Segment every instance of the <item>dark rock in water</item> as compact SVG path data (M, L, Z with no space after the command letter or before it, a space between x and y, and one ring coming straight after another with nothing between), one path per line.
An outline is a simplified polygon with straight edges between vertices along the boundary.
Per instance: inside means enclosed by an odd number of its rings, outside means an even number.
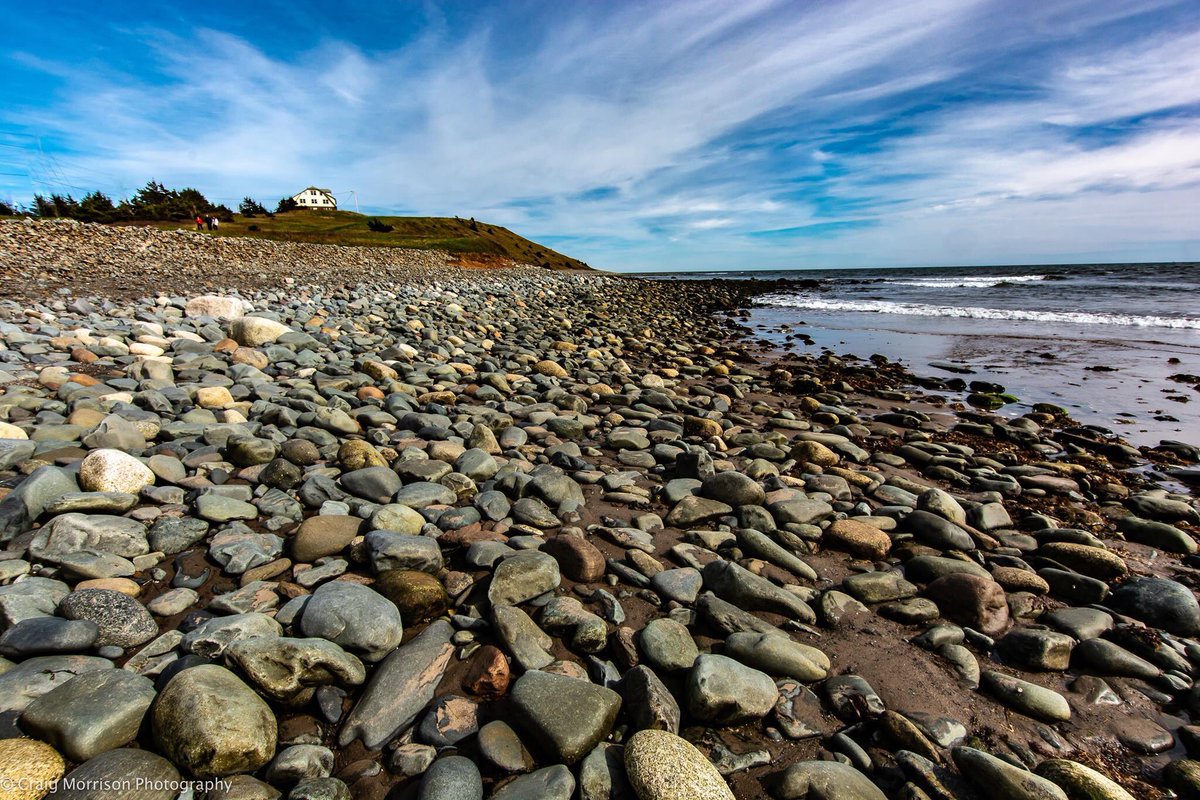
M1165 578L1146 577L1132 579L1113 590L1108 602L1115 610L1179 636L1193 636L1200 632L1200 605L1192 591L1183 585Z

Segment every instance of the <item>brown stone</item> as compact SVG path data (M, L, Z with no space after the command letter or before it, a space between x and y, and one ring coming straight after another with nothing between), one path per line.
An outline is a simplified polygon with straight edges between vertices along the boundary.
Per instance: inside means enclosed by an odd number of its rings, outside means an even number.
M96 354L84 347L75 347L70 352L71 359L82 364L90 364L100 359Z
M964 573L946 575L930 583L925 592L926 596L936 603L943 617L958 624L974 628L990 636L995 636L1003 632L1008 626L1010 619L1008 606L1004 590L1001 585L991 579Z
M292 556L298 562L311 563L322 557L338 554L343 550L358 536L364 522L361 518L346 516L322 515L309 518L302 523L290 540Z
M560 535L549 540L541 547L541 551L550 555L558 562L561 572L572 580L586 583L600 580L606 571L606 560L602 552L594 545L582 537L573 535Z
M378 451L370 443L360 439L351 439L344 442L338 450L337 460L344 470L351 471L373 467L387 467L388 463Z
M245 572L240 576L239 585L244 586L259 580L269 580L282 574L292 567L292 561L287 558L280 558L250 569Z
M240 347L236 341L230 338L224 338L216 343L214 346L214 352L236 352Z
M540 374L551 377L565 378L568 374L564 368L556 362L551 360L543 360L534 364L534 369Z
M477 650L473 656L463 681L463 687L474 695L488 699L496 699L507 693L511 677L508 661L503 652L491 645L485 645Z
M119 592L135 599L141 593L141 586L131 579L119 578L99 578L80 581L75 587L76 591L87 589L105 589Z
M992 575L995 580L1008 591L1016 592L1020 591L1029 592L1039 595L1043 595L1049 593L1049 585L1043 578L1033 571L1016 567L1002 567L992 569Z
M279 595L286 599L291 599L312 594L309 590L295 583L288 581L280 581L277 585L276 590Z
M378 400L383 400L386 396L381 390L373 386L363 386L356 393L357 398L363 401L375 399Z
M232 353L231 358L231 363L248 365L259 369L263 369L269 364L269 360L265 353L252 348L239 348Z
M693 416L687 416L684 420L684 431L686 435L697 436L705 438L717 437L722 435L723 429L718 421L701 417Z
M859 557L877 560L886 556L891 547L891 539L886 532L868 524L848 519L834 521L825 532L822 541L823 546L848 552Z
M491 541L506 542L508 537L493 529L485 529L477 522L466 526L446 532L438 537L439 544L446 546L468 547L476 541Z

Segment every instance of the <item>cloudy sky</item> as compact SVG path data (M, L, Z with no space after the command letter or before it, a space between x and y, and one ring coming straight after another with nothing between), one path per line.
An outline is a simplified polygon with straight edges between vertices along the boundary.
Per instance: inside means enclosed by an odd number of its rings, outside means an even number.
M354 189L365 212L475 217L502 224L598 266L618 270L790 268L1200 259L1200 7L1195 0L923 0L608 2L313 2L91 3L24 4L0 25L0 198L26 202L34 192L102 190L121 198L152 178L233 204L247 194L269 203L312 183L333 188L346 208Z

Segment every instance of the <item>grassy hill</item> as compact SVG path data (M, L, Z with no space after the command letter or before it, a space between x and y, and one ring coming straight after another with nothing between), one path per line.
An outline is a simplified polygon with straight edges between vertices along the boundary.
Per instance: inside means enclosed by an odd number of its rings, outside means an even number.
M323 244L444 250L456 255L465 265L487 267L509 260L537 265L554 270L591 269L586 264L522 237L505 228L483 222L453 218L421 217L374 217L346 211L297 210L268 217L256 216L250 219L236 214L233 222L222 222L214 235L252 237ZM369 219L376 219L395 228L389 232L374 232L367 225ZM179 223L160 223L161 227L195 227Z

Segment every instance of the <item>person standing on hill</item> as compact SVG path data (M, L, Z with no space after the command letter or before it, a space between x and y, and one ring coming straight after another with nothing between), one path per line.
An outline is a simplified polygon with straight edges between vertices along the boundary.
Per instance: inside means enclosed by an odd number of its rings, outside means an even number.
M219 227L219 218L214 215L211 219L211 223L210 230L216 231Z
M214 220L212 217L208 217L206 221L208 230L211 232L213 229L213 224Z
M197 231L204 231L204 224L203 219L198 213L195 219Z

